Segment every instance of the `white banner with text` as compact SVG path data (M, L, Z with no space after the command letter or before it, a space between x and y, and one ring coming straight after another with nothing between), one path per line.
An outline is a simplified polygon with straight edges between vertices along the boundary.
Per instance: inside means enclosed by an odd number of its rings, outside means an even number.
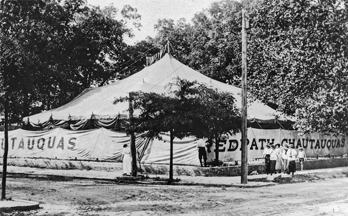
M20 129L9 132L9 157L36 158L47 158L89 160L120 160L123 144L130 144L130 137L125 133L115 132L110 130L101 128L92 130L74 131L57 128L49 131L28 131ZM306 153L307 157L328 156L340 156L348 153L348 149L345 136L335 136L332 134L326 135L318 133L307 134L303 135L297 131L283 130L278 129L270 130L254 129L248 128L248 160L262 158L262 154L266 144L294 144L295 148L303 147ZM162 140L149 140L137 136L136 143L138 158L142 158L142 162L147 163L169 163L170 151L169 137L163 135ZM185 138L181 140L177 139L174 140L174 164L180 164L199 165L197 145L197 139L191 138ZM219 159L222 161L235 161L241 159L241 133L236 134L218 142ZM0 133L0 157L2 157L4 152L4 132ZM211 146L211 152L207 154L210 161L215 158L215 146Z
M248 141L247 139L248 147L248 159L250 160L263 157L263 151L267 144L293 144L296 149L303 147L307 157L328 156L328 155L335 156L343 155L348 153L348 147L346 141L346 136L336 136L332 134L323 134L319 133L303 134L297 131L274 129L269 130L248 128ZM225 140L221 140L218 144L219 154L219 159L223 161L235 161L241 159L241 133L236 134ZM214 158L214 150L209 154L209 158ZM212 146L212 151L216 147Z

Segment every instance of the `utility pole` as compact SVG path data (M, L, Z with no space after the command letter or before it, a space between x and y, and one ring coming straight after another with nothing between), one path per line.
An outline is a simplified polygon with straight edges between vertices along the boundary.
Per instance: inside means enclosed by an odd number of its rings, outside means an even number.
M247 28L249 28L248 18L245 10L243 8L242 13L242 141L241 162L241 183L243 184L247 184L248 168L248 159L247 132L247 31L246 33Z
M132 160L131 164L132 170L132 176L135 177L137 176L137 168L136 159L137 161L136 154L135 136L134 129L133 112L133 100L132 93L129 93L129 123L130 141L130 147Z

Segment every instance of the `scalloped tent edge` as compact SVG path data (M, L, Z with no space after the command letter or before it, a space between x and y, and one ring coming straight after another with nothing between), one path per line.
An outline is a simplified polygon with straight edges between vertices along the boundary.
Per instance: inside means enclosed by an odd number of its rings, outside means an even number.
M233 94L236 99L236 104L239 109L241 108L241 88L214 80L183 64L167 53L164 57L152 65L145 68L129 77L111 84L91 89L91 88L85 90L70 102L60 107L23 118L24 128L29 129L47 129L59 127L75 130L88 129L102 127L113 129L121 128L127 126L128 112L128 102L113 104L113 101L117 98L128 96L130 92L137 91L163 93L167 91L165 87L177 77L191 81L197 81L213 88ZM248 120L250 124L260 125L278 125L280 129L284 125L288 125L294 122L294 117L288 116L271 108L260 101L256 100L248 105ZM135 116L138 114L135 110Z

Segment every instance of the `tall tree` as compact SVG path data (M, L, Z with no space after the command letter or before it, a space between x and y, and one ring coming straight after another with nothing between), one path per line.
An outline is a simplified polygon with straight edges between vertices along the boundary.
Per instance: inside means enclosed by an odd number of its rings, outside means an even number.
M204 11L195 15L193 19L194 25L194 33L191 40L192 44L191 49L193 51L189 57L193 61L190 65L204 74L212 78L222 82L236 85L240 85L241 69L241 13L242 5L238 2L230 0L223 0L212 3L211 7Z
M190 34L192 34L192 28L190 24L188 24L184 18L181 18L175 22L175 21L171 19L159 19L156 25L154 25L154 29L157 31L157 35L150 41L156 45L156 46L161 47L165 46L169 40L170 44L170 53L174 56L179 60L187 63L188 56L191 51L190 44Z
M12 78L17 82L10 82L11 89L16 93L16 98L10 101L10 106L18 108L13 110L13 116L12 120L20 120L23 115L29 115L31 107L35 107L37 103L45 104L46 100L42 100L42 95L50 95L53 90L56 91L55 77L57 77L56 65L54 63L63 56L60 39L67 36L67 31L68 25L72 19L73 15L66 13L60 5L54 1L32 0L34 1L2 1L1 8L1 31L4 36L16 42L21 48L21 54L26 58L15 58L12 56L10 60L14 62L18 66L12 72ZM77 7L75 6L71 5L72 9ZM77 3L80 1L73 1Z
M22 46L18 42L15 38L9 37L0 32L0 94L0 102L1 110L4 114L5 119L4 130L4 149L3 162L2 183L1 187L2 187L1 197L2 201L6 199L6 190L7 168L7 162L8 152L9 146L8 133L10 122L9 114L12 112L14 107L12 101L18 96L18 92L23 81L21 78L26 75L20 70L23 66L20 61L16 60L21 59L27 61L26 53Z
M138 28L140 17L135 8L126 5L120 12L124 19L120 20L116 18L117 9L112 6L103 9L87 6L85 0L68 0L61 3L57 0L43 0L17 1L3 0L0 11L0 26L1 32L5 37L14 39L20 46L26 58L15 58L7 56L16 62L16 68L12 75L16 82L11 83L11 89L16 89L14 98L9 100L9 105L12 109L10 114L12 121L20 122L22 117L59 106L71 100L83 90L92 86L98 86L106 84L110 80L118 78L115 71L124 72L120 69L124 66L127 56L125 52L126 45L123 41L124 37L132 35L131 29L126 26L126 21L133 20Z
M116 72L116 78L118 79L122 79L127 77L143 69L146 65L146 58L144 57L148 57L152 56L160 51L160 47L157 46L153 43L151 38L149 38L149 39L138 42L134 45L132 46L128 45L125 49L126 56L125 54L124 58L124 62L120 65L120 70Z
M179 60L204 74L214 79L230 84L239 85L240 81L241 67L241 14L242 3L230 0L223 0L215 2L207 9L196 14L192 20L192 24L188 24L185 19L180 19L176 22L169 19L160 19L155 26L157 34L153 42L163 45L168 40L170 41L173 49L172 52Z
M279 105L279 109L287 113L295 115L298 119L296 127L304 131L329 131L348 132L347 118L348 112L347 106L348 90L348 1L344 0L320 1L303 0L296 1L265 0L252 15L252 36L248 50L251 91L265 102L272 102Z

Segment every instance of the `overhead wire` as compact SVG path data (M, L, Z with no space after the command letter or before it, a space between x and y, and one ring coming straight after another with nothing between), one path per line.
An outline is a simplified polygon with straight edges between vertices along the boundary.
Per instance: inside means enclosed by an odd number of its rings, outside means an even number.
M134 59L139 59L135 61L132 59L133 60L129 60L126 62L122 64L125 65L129 62L132 61L134 61L133 63L121 69L119 72L121 72L127 69L133 65L138 62L144 57L146 57L145 55L150 51L156 48L159 48L157 47L153 47L149 49L148 48L145 52L141 52L143 53L137 55ZM168 46L167 50L168 48L168 52L169 50L169 40L168 42L164 47L164 51L167 45Z
M159 85L159 83L160 83L168 77L174 73L182 67L182 64L181 66L174 70L172 71L174 72L172 72L165 77L152 87L148 90L150 90Z
M156 87L164 80L170 76L182 67L184 66L182 65L179 66L179 67L175 69L161 80L154 85L150 88L147 90L149 91ZM170 48L170 43L171 42L167 41L167 44L164 46L167 47L167 51L169 54ZM174 66L171 61L172 68L174 68Z
M151 50L155 49L156 48L158 47L154 47L150 49L149 49L142 53L136 56L135 59L140 58L136 61L135 61L131 64L120 70L119 72L121 72L133 65L141 60L142 56L143 58L145 54ZM152 86L152 87L148 89L151 90L157 86L164 80L171 75L181 68L184 65L180 65L179 67L175 69L169 74L161 80L156 84ZM168 43L164 46L166 47L167 45L167 50L169 53L169 47L170 45L169 40ZM132 61L130 60L123 64L129 63L127 62ZM174 67L173 64L172 67Z
M122 64L125 65L129 62L133 61L135 62L133 62L133 63L129 65L124 67L124 68L119 71L120 72L121 72L133 65L141 60L143 57L147 57L145 56L146 54L146 53L158 47L153 47L149 49L148 49L144 52L142 52L142 53L138 55L133 59L131 60L129 60L126 62ZM135 58L136 59L139 59L135 61L134 61Z

